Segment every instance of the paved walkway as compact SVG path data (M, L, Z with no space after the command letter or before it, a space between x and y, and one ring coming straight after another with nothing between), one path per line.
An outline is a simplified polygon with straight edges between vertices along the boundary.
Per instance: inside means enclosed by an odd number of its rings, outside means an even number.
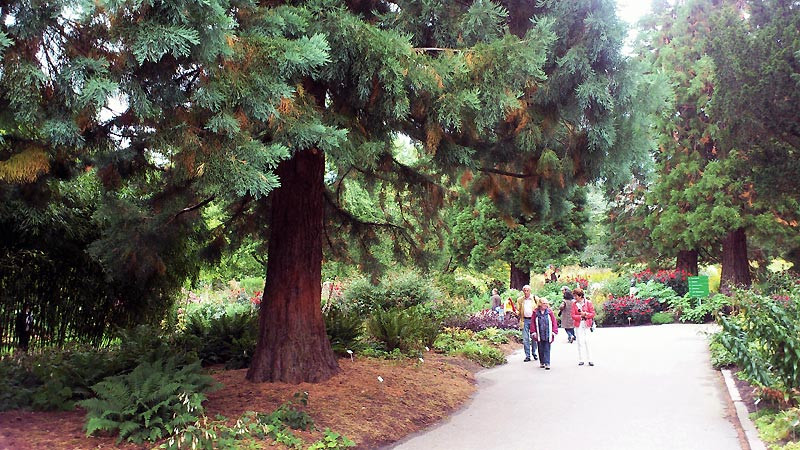
M708 325L669 325L619 328L602 328L591 334L595 367L578 366L576 344L567 344L562 329L552 350L552 371L541 370L537 361L524 363L521 349L510 356L508 364L478 373L479 389L472 401L443 424L412 437L391 448L400 450L471 449L558 449L581 448L595 450L668 450L729 450L742 449L735 426L728 415L729 401L722 378L710 365L705 335Z

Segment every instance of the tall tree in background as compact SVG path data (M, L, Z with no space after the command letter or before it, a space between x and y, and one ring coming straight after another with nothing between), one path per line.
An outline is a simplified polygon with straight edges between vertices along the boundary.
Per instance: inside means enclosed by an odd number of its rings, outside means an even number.
M552 263L560 266L577 261L577 253L585 247L587 240L585 227L588 221L585 188L575 188L568 200L561 203L565 209L564 213L549 218L533 217L507 217L487 198L479 199L473 207L466 205L456 207L451 227L452 250L456 260L467 261L471 267L477 270L484 270L495 261L504 261L511 265L510 288L521 290L522 286L530 283L530 271L543 273L548 264ZM518 272L524 272L522 279L515 272L515 267Z
M652 15L643 22L646 28L641 56L665 76L672 88L670 107L665 107L654 128L658 141L659 150L656 154L658 178L649 188L646 224L651 231L651 238L659 251L676 256L676 267L696 275L699 254L714 258L713 248L723 241L730 241L725 247L728 256L746 224L736 204L737 186L720 164L729 151L720 148L717 138L719 127L710 115L711 99L715 88L714 63L708 53L710 46L709 40L713 33L712 18L722 7L729 7L732 2L716 0L693 0L672 5L666 2L654 3ZM749 284L749 274L741 273L738 283ZM745 252L743 264L748 265Z
M720 139L729 147L736 150L740 164L735 169L738 177L748 180L743 193L747 206L756 219L750 232L762 254L759 259L766 261L780 255L800 266L800 234L797 229L800 215L800 100L800 4L788 1L748 1L744 3L746 14L734 9L726 9L716 18L710 53L715 62L717 85L712 102L712 112L720 125Z

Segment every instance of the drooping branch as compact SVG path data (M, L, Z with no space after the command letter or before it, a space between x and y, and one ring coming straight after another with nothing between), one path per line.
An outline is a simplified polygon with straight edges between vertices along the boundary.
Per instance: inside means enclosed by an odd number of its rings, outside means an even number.
M196 210L205 206L215 199L216 196L212 195L212 196L194 205L185 208L176 213L170 221L171 222L179 217L180 215Z

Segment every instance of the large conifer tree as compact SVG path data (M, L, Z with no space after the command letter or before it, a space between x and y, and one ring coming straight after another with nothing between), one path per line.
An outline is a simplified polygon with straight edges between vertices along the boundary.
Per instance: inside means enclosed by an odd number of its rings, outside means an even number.
M37 10L20 1L1 4L2 100L12 124L4 126L4 162L22 157L31 138L43 143L39 161L50 168L57 159L70 168L93 167L107 190L94 218L104 231L88 250L114 280L130 279L143 286L166 277L165 288L152 295L164 303L177 285L173 264L187 253L212 256L245 231L268 239L266 283L260 318L260 337L248 378L254 381L322 381L337 372L337 364L326 337L320 307L322 245L337 246L336 229L357 239L366 254L377 230L385 230L407 249L426 237L427 218L446 199L442 184L456 179L464 168L471 169L476 194L489 193L498 201L501 189L529 204L546 204L556 191L613 171L605 169L603 160L625 160L628 150L617 137L626 85L617 77L625 68L619 53L623 34L611 1L536 2L364 1L251 2L247 1L120 0L96 3L46 2ZM381 198L381 202L399 201L403 213L370 222L349 212L339 198L351 176L368 186L390 186L395 198ZM227 206L225 224L198 236L198 212L211 201ZM399 133L421 143L425 153L416 164L400 162L392 144ZM99 113L114 94L121 100L106 116ZM68 104L58 108L50 101L62 89ZM167 243L194 242L189 253Z

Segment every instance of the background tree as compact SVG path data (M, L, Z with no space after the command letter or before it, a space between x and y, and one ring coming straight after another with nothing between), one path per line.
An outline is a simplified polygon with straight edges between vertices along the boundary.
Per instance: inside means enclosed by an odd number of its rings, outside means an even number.
M585 229L588 219L585 188L575 188L568 201L562 203L565 209L563 215L546 218L531 216L510 217L500 210L487 198L479 199L473 207L466 205L456 207L452 220L451 247L456 261L467 261L474 270L485 270L496 261L508 262L511 268L509 286L513 289L521 290L522 286L530 283L530 272L543 273L548 264L561 266L576 262L578 253L585 247L588 238ZM515 270L523 275L515 274Z

